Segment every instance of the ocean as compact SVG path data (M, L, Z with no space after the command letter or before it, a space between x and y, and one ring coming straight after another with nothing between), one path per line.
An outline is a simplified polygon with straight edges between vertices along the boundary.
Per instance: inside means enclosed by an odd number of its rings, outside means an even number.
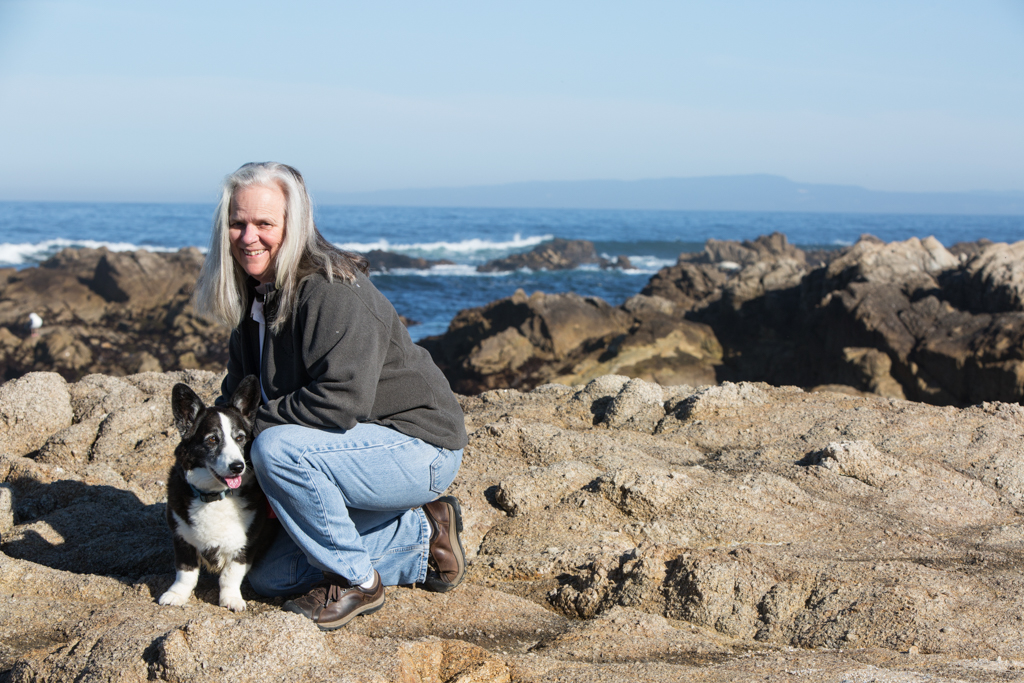
M316 208L317 226L335 244L354 251L384 250L431 259L446 259L456 263L427 270L394 270L372 278L401 314L419 323L409 329L414 340L444 332L458 310L479 306L514 293L516 289L554 293L572 291L585 296L598 296L616 306L638 292L658 269L675 263L680 253L701 250L706 239L743 240L778 231L801 248L836 248L854 243L861 234L870 233L886 241L933 235L946 246L986 238L998 243L1024 240L1024 216L909 215L741 212L377 207L324 205ZM24 268L40 263L64 247L77 246L130 250L173 251L189 245L207 249L213 204L0 202L0 267ZM628 256L635 269L624 271L587 267L570 271L548 272L476 273L476 265L531 248L554 237L589 240L606 257Z

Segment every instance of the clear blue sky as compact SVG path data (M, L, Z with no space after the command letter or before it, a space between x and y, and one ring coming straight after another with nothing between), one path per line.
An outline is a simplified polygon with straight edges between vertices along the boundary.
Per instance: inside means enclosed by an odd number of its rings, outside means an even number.
M245 161L274 159L297 165L315 190L336 192L550 180L624 179L770 173L809 183L836 183L905 191L1024 190L1024 2L1020 0L932 0L632 2L288 2L0 0L0 199L211 201L221 177Z

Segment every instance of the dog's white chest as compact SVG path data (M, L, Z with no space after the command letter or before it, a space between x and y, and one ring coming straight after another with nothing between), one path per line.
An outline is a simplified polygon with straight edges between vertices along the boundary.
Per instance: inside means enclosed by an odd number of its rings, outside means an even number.
M173 513L177 524L176 533L200 551L201 556L205 551L217 549L219 557L218 567L244 549L247 543L247 531L255 517L255 511L244 506L244 501L230 496L221 500L205 503L195 498L190 505L189 513L191 524L186 523L178 514Z

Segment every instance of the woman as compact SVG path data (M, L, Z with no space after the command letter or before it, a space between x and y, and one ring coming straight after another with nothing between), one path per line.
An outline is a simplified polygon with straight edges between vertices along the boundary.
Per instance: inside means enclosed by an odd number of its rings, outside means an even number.
M246 164L225 179L208 254L195 289L197 311L234 327L230 340L228 368L218 403L224 403L245 375L259 376L263 401L255 420L251 458L258 479L285 531L247 576L255 591L266 596L305 594L284 604L285 609L305 615L324 630L339 628L358 615L377 611L384 603L384 585L416 584L441 593L458 585L466 569L460 540L461 510L454 496L438 498L456 477L467 440L462 411L447 382L424 349L413 344L391 303L368 280L366 259L331 246L314 226L310 199L299 171L279 163Z

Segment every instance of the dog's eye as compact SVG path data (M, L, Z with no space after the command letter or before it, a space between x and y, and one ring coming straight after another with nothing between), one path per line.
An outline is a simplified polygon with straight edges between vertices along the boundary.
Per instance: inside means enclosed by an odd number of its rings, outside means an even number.
M239 433L235 435L235 441L240 444L241 444L245 441L245 437L244 433Z
M215 444L219 441L216 435L211 434L207 436L205 440L207 444Z

